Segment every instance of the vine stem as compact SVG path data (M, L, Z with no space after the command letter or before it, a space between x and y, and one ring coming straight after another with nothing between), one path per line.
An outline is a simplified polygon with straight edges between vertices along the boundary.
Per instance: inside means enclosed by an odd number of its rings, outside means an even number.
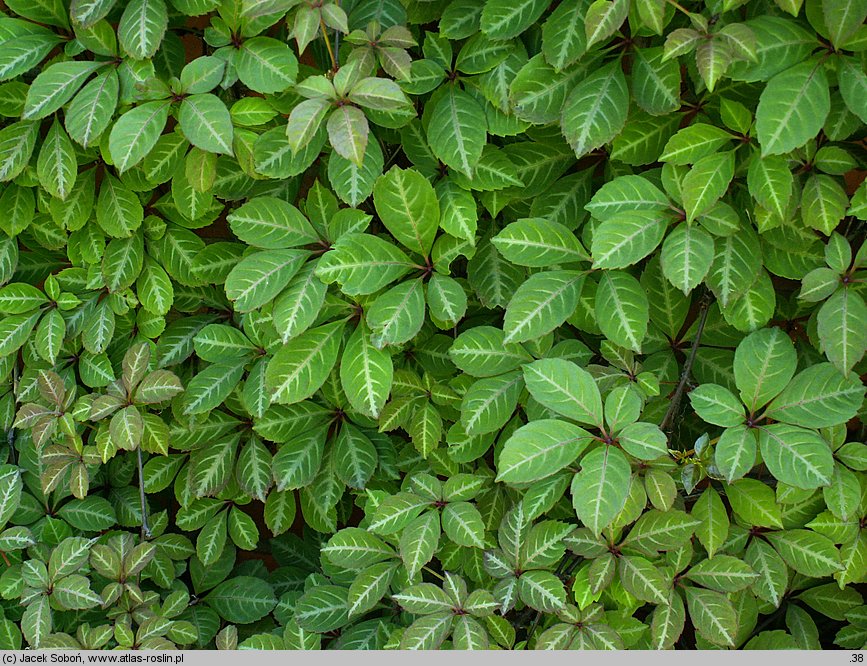
M525 643L526 649L530 649L530 644L531 640L540 621L542 613L538 611L536 611L533 621L528 631L527 636Z
M141 530L142 540L151 538L151 531L148 522L148 515L147 504L144 486L143 464L141 450L140 446L137 450L137 457L138 475L142 518Z
M702 300L696 333L689 354L687 358L675 392L672 398L668 409L660 425L660 429L664 431L668 431L676 414L683 396L687 382L688 382L706 322L710 303L709 295L706 292Z
M340 30L335 28L335 44L334 48L335 54L335 61L339 62L340 37ZM336 0L336 6L340 9L340 0Z
M320 27L327 49L332 65L332 70L336 72L338 68L337 62L334 51L332 48L327 32L327 29L324 23L324 20L320 18Z
M678 10L685 14L685 15L689 16L692 14L675 0L665 0L670 4Z
M445 578L440 574L434 570L429 567L425 566L424 565L423 570L439 579L441 581L445 581Z

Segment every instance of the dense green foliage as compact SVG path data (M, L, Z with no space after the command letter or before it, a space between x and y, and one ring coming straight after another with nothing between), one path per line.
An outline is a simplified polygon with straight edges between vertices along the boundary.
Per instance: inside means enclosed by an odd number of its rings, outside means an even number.
M859 169L867 168L867 2L861 0L381 0L5 0L0 18L0 421L6 434L0 453L0 647L407 648L862 648L867 642L867 454L863 380L867 367L867 186Z

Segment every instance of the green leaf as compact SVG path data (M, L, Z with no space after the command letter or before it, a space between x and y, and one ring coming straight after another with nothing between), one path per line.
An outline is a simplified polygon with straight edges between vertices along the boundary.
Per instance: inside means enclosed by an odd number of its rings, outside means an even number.
M424 323L425 308L423 283L421 278L399 284L385 292L372 302L367 312L366 320L371 330L370 342L377 350L389 345L398 345L408 341L417 335Z
M332 107L328 100L323 98L316 98L308 100L304 100L294 107L290 113L286 129L286 137L289 148L293 153L299 154L314 138L328 112Z
M209 152L233 155L232 143L233 131L231 117L228 110L223 102L213 94L206 93L187 96L182 102L178 116L179 126L185 137L195 146ZM155 0L140 0L144 2L152 2Z
M187 63L182 70L179 78L184 92L188 94L196 94L208 92L216 87L223 78L225 71L225 62L219 58L212 56L202 56Z
M465 394L461 404L461 422L468 435L477 435L493 432L505 425L514 411L520 394L524 387L522 372L514 371L493 377L480 379L470 386Z
M59 122L55 120L45 139L38 156L37 165L37 172L41 186L50 194L60 199L65 200L72 190L77 176L78 166L73 146L71 141Z
M35 286L24 283L13 283L0 287L0 312L7 314L26 314L30 313L41 306L46 304L50 301L43 292Z
M603 409L599 389L590 373L572 362L564 359L541 359L523 366L524 378L530 394L543 405L557 413L581 423L601 428L603 424Z
M702 420L718 425L726 427L736 426L744 422L744 409L740 401L727 388L714 384L703 384L689 393L690 400L693 408Z
M628 424L616 437L623 450L632 456L641 460L654 460L668 453L668 441L666 435L654 424L640 422Z
M828 508L835 516L847 521L857 510L860 499L860 484L855 473L841 465L835 465L830 485L823 489L823 497Z
M689 569L685 577L709 588L722 592L735 592L750 586L756 580L758 576L749 565L738 558L727 555L718 555L714 558L701 561Z
M487 126L484 120L485 116L483 109L474 98L456 86L449 86L447 90L441 95L431 110L431 119L427 129L428 143L435 156L446 165L461 172L471 178L481 158L487 135Z
M527 29L542 16L547 6L543 0L520 0L513 2L506 0L491 0L485 3L482 11L480 24L482 32L493 39L500 40L507 40L515 38Z
M325 301L327 292L327 286L316 275L317 262L307 262L289 282L287 286L277 297L274 301L272 315L274 326L284 342L295 337L309 328L317 319Z
M428 564L434 556L440 542L440 517L438 511L428 511L413 520L402 530L399 541L399 548L400 556L406 568L409 579L414 579L424 566Z
M526 604L537 611L550 613L559 610L566 604L566 594L562 581L550 571L535 570L523 573L518 580L519 595Z
M34 149L39 127L39 122L28 120L13 123L0 130L0 182L6 182L14 179L24 170Z
M803 62L781 72L771 79L761 94L756 114L756 131L763 155L777 155L787 153L803 145L820 131L830 110L830 101L827 78L821 63Z
M449 357L456 366L465 373L477 377L489 377L501 374L515 369L533 359L519 343L504 343L505 334L499 329L489 326L478 326L468 329L457 337L449 349Z
M34 601L30 603L24 611L21 620L21 631L28 644L34 647L39 647L48 636L51 631L52 625L52 618L51 609L49 605L49 600L47 596L40 596Z
M625 504L629 491L631 468L625 455L618 448L603 446L591 451L581 459L581 471L576 474L572 482L571 490L574 509L582 523L597 535L615 519Z
M660 157L660 161L666 162L676 165L694 164L703 158L714 154L734 138L730 133L721 128L703 123L694 123L677 131L668 141Z
M272 392L274 401L281 404L292 404L308 398L320 388L327 378L336 362L340 346L344 322L338 321L312 329L285 344L273 357L266 370L266 384Z
M700 524L696 517L691 517L682 511L674 510L664 511L650 510L642 515L631 529L627 538L623 543L650 554L660 551L668 551L678 549L689 541L694 531Z
M326 123L329 140L336 153L358 166L362 165L368 141L369 128L367 119L362 111L356 107L346 105L333 110L330 114Z
M627 17L629 7L629 3L622 0L596 0L587 9L585 20L585 28L588 49L592 45L611 37Z
M748 408L753 411L764 405L787 385L794 375L797 363L794 347L787 335L777 328L760 330L747 336L738 346L734 359L734 372L735 380L742 399Z
M745 425L739 425L734 427L727 428L720 437L715 448L715 462L720 471L725 477L727 481L731 482L744 476L755 466L758 447L755 431Z
M348 613L349 617L357 616L374 608L387 592L396 571L396 565L387 562L374 565L359 573L354 579L349 588L347 599Z
M394 557L395 553L379 538L360 528L349 527L341 530L331 538L323 548L322 553L332 562L340 567L356 570L360 570L387 559Z
M760 540L751 540L744 557L745 562L759 575L752 585L752 589L756 596L778 607L788 586L789 571L785 563L775 550L767 542Z
M190 415L208 412L223 403L237 386L243 376L244 366L243 360L227 363L216 363L205 368L189 381L183 399L184 413Z
M626 590L639 600L659 604L667 604L671 591L663 576L655 566L645 558L636 556L623 556L618 559L618 572L621 582Z
M781 423L759 428L759 443L763 461L775 478L790 485L805 489L812 489L830 484L833 474L834 462L830 446L814 431Z
M133 191L124 186L119 180L107 174L101 184L96 209L96 220L100 227L110 236L118 238L128 237L141 226L144 218L144 211L141 203Z
M465 615L458 617L452 632L452 636L455 649L462 650L486 650L489 646L489 638L488 633L484 626L476 619Z
M334 451L335 453L334 472L349 488L363 489L374 473L378 460L377 452L374 446L364 433L348 424L344 424L341 429L336 439Z
M368 198L373 191L376 179L382 174L384 162L382 150L377 140L370 140L367 144L362 163L360 167L336 153L329 158L328 165L328 178L338 197L351 206L356 207Z
M829 361L843 374L848 374L863 357L867 349L867 305L861 295L849 288L836 290L820 308L817 317L818 333L822 349Z
M15 315L4 317L0 322L0 357L7 356L17 351L28 339L39 320L40 313L23 315Z
M770 403L765 415L779 421L808 428L816 428L827 427L844 423L853 417L862 404L866 387L853 375L843 376L831 364L821 363L809 367L793 378L782 392Z
M719 592L693 587L686 587L685 592L689 614L698 632L707 640L716 645L733 647L738 626L736 610L727 597Z
M542 52L546 61L557 71L561 71L581 57L587 48L585 31L583 27L583 21L586 10L586 2L578 0L571 0L561 3L553 10L542 26Z
M589 257L580 242L570 230L561 224L541 218L527 218L510 223L499 234L492 238L491 242L505 259L518 265L534 267L546 267L556 264L589 261Z
M69 61L54 64L46 68L36 77L28 90L21 116L26 120L37 120L45 117L56 111L72 98L87 78L103 65L97 62Z
M801 217L805 225L823 232L827 235L831 234L845 216L849 203L847 195L841 185L832 177L821 174L814 174L805 182L802 194L802 200Z
M775 495L772 489L761 482L754 479L742 479L729 485L725 491L734 512L740 519L754 526L780 528L782 527L782 520L781 507L777 504Z
M735 54L730 40L722 39L723 35L729 35L721 30L718 37L700 41L696 48L695 58L698 71L709 91L713 91L717 83L727 72Z
M478 218L477 203L471 194L457 185L450 179L443 179L435 186L440 210L440 226L443 231L452 236L466 240L473 244L475 243L475 235L478 225Z
M191 468L190 481L197 495L202 496L214 494L223 488L228 481L234 461L238 437L226 437L209 447L195 450L190 459ZM225 542L226 522L226 516L223 512L220 525L214 525L214 531L219 533L216 537L221 541L212 554L214 562L219 555ZM204 560L200 552L199 557Z
M81 537L67 537L61 541L51 553L48 564L48 575L51 580L56 580L78 571L87 561L92 544L89 540Z
M197 333L194 338L194 344L197 355L204 360L213 363L243 361L249 360L256 353L256 348L242 332L234 327L223 324L208 324Z
M361 321L347 341L340 367L341 385L351 405L360 412L374 418L378 418L391 391L394 371L391 355L387 352L377 348L371 342L371 333L366 323Z
M11 465L4 465L0 470L0 522L5 524L15 513L19 507L22 495L23 483L19 469Z
M431 583L419 583L408 587L393 595L393 599L407 612L416 615L430 615L444 611L450 611L454 605L453 600L439 587Z
M573 271L547 271L532 275L517 290L509 301L504 319L503 328L506 335L503 342L523 342L547 334L563 323L572 313L578 304L585 278L584 273Z
M612 270L603 272L596 295L595 304L596 320L604 335L614 343L632 350L640 352L647 330L649 319L649 306L646 294L637 280L626 272Z
M825 0L822 4L822 13L832 44L839 48L843 47L847 40L854 35L867 19L867 10L859 3L852 0Z
M63 39L58 35L46 31L30 34L22 34L16 39L5 39L3 45L3 52L0 56L0 79L5 80L12 79L29 71L42 61L45 56Z
M312 588L304 593L295 604L295 618L301 628L318 633L332 631L341 627L348 622L348 589L332 585L321 585Z
M249 312L273 300L287 285L292 278L299 270L309 255L306 251L286 249L288 250L264 250L249 255L239 262L229 273L225 282L225 291L228 298L234 302L235 309L240 312Z
M672 595L670 603L658 605L653 611L651 623L651 632L652 644L655 649L671 648L680 636L685 624L685 612L684 603L679 595Z
M859 117L863 122L867 122L867 112L865 108L864 102L867 97L867 74L847 59L842 61L843 67L839 80L840 92L846 105L851 112Z
M632 93L637 104L643 109L654 116L658 116L676 111L681 105L680 95L681 77L679 64L673 60L665 60L662 46L653 48L635 49L636 58L632 74ZM653 2L644 2L638 5L639 9L653 6Z
M483 519L477 508L468 502L449 502L442 512L442 528L445 535L455 543L461 546L481 548L485 546L484 535L485 529Z
M428 615L417 620L404 631L400 639L399 650L433 650L439 648L451 631L455 616L451 612Z
M435 238L439 219L439 204L433 188L417 170L393 167L388 172L377 179L373 192L376 211L383 223L396 239L406 247L425 256L429 254Z
M691 222L698 216L704 213L725 194L733 177L734 171L734 151L728 151L707 156L700 159L696 162L683 179L682 188L683 199L687 216L687 222Z
M593 440L592 435L583 429L567 422L554 419L542 419L527 424L519 428L507 439L499 456L497 480L507 483L520 484L530 483L552 475L574 462Z
M116 167L122 172L137 164L152 150L164 128L167 120L170 105L164 101L156 101L143 104L124 114L114 125L109 137L109 149Z
M168 24L168 13L164 0L131 0L124 10L118 26L118 40L123 50L133 58L141 60L153 57L160 46Z
M244 41L235 60L235 66L240 80L251 89L264 94L272 94L282 92L295 83L298 71L298 63L296 57L285 43L269 37L258 36Z
M628 91L625 78L618 62L613 62L588 75L573 89L566 100L561 113L560 124L564 136L578 157L582 157L614 139L625 126L628 104Z
M794 178L785 159L774 155L761 156L755 154L750 162L747 178L750 193L762 206L770 211L780 220L784 220L788 217L789 204L792 196L794 184Z
M211 592L207 596L205 600L208 606L217 612L224 619L229 622L239 624L247 624L255 622L264 617L274 609L277 600L270 585L262 579L250 576L237 576L221 583Z
M258 438L252 437L243 447L240 453L237 464L237 472L239 484L249 495L264 502L268 494L267 492L271 485L272 455Z
M724 543L728 535L730 523L726 508L717 492L711 487L707 487L694 505L691 513L692 517L699 521L695 528L697 538L707 551L709 557L713 558L715 554Z
M713 237L697 225L681 224L668 234L663 244L661 254L661 265L663 273L670 283L687 295L702 282L710 269L714 258L714 246Z
M454 327L466 314L468 304L466 292L459 282L450 277L434 273L428 283L426 290L426 297L429 315L439 328L447 328Z
M841 570L843 566L840 560L840 552L828 538L805 529L795 529L782 532L768 533L767 538L785 562L798 573L808 576L819 578L833 574Z
M226 217L233 232L241 241L250 245L267 249L283 249L301 246L317 242L319 238L315 231L308 221L295 206L275 197L261 196L249 200Z
M343 236L334 244L333 249L321 258L316 269L316 274L327 283L337 282L346 295L362 295L374 293L406 274L415 264L395 245L371 234L351 233Z
M348 94L349 99L359 106L377 111L391 111L410 106L410 102L397 83L389 79L376 77L365 77L352 87Z
M82 575L74 574L62 578L55 583L52 592L52 599L65 610L83 610L103 604L102 598L90 589L90 581Z
M273 457L272 466L273 475L278 491L292 490L309 485L313 480L321 465L325 442L325 433L320 429L315 429L299 435L282 444Z
M66 109L64 122L70 137L85 148L94 144L109 126L118 103L119 87L119 78L117 72L113 67L100 73L86 84L75 96Z
M662 241L667 225L667 219L657 211L624 211L608 218L597 227L593 235L592 251L594 267L607 269L624 268L636 263L650 254Z
M141 235L137 234L128 238L112 239L108 244L103 255L102 270L106 285L111 292L119 292L129 287L136 281L143 267L144 253L143 239Z

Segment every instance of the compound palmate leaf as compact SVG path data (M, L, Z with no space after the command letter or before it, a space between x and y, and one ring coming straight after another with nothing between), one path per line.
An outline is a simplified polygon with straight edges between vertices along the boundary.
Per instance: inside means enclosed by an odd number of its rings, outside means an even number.
M0 15L0 536L0 645L9 655L86 651L243 650L585 650L838 649L856 657L867 642L867 425L867 182L867 3L851 0L5 0Z

